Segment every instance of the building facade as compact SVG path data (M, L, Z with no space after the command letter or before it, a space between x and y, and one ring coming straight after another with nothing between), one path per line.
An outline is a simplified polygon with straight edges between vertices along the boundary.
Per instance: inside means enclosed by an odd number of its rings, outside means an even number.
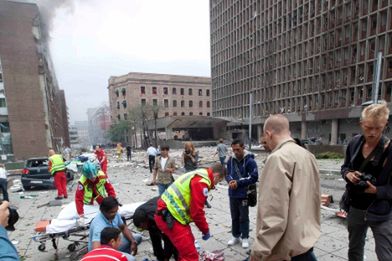
M243 123L249 121L250 109L253 108L252 122L258 126L258 131L253 132L255 138L260 135L261 125L270 113L284 113L290 119L293 134L304 138L315 137L332 144L343 143L353 135L359 132L358 119L362 108L361 104L371 99L376 57L378 52L382 52L382 61L379 90L379 98L391 103L392 83L392 0L335 0L331 1L317 0L279 0L275 1L239 0L210 0L212 93L213 109L213 116ZM254 97L250 106L250 96Z
M47 155L48 148L53 148L60 151L62 147L69 146L68 123L68 118L64 92L58 88L57 82L49 53L45 31L42 27L39 10L36 4L0 0L0 111L0 124L1 128L0 143L2 160L17 159L25 159L29 157Z
M157 108L158 118L173 116L187 116L191 115L204 116L211 116L211 82L209 77L201 77L163 74L141 73L130 72L126 75L115 77L110 77L108 88L111 114L113 121L127 120L131 109L139 106L148 105Z

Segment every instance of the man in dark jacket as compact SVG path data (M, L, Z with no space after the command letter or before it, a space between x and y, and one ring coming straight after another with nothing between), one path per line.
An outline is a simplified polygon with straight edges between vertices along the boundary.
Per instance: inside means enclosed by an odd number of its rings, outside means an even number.
M364 256L364 248L367 229L371 228L374 236L377 256L380 261L392 260L392 180L391 176L392 168L392 148L388 139L383 135L383 131L387 124L389 114L389 110L385 102L380 104L373 104L365 108L362 112L360 124L362 129L362 134L353 138L348 145L344 163L341 168L341 173L347 184L349 208L347 220L347 226L349 234L349 249L348 254L349 260L363 260Z
M160 196L158 196L151 199L137 208L133 216L133 222L136 227L144 230L148 230L152 243L154 255L157 257L158 261L165 261L170 259L173 254L175 260L178 260L178 257L176 249L166 235L162 233L155 223L154 217L157 207L157 202ZM162 247L162 239L164 243L164 247Z
M231 145L234 156L229 159L227 163L227 173L226 180L229 185L229 189L230 209L232 221L232 234L233 238L229 240L228 245L231 246L240 242L240 236L242 240L242 248L249 248L249 207L247 199L247 192L248 186L257 182L258 178L258 170L257 165L254 159L254 155L246 151L244 145L243 141L238 140L234 140Z

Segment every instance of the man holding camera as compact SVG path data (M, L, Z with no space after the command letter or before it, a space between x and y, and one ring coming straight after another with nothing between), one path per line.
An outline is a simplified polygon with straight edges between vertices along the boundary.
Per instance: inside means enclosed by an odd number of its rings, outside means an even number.
M10 216L9 204L7 201L3 201L1 205L0 206L0 225L1 223L0 230L0 260L5 261L9 261L20 260L16 249L9 239L5 228L9 225L9 214Z
M360 123L363 134L355 136L348 145L344 163L341 168L341 174L347 183L346 187L348 194L348 200L349 206L347 220L347 226L349 234L349 249L348 254L349 260L363 260L364 256L364 248L367 229L371 228L374 236L376 252L378 260L392 260L392 177L392 149L389 139L382 134L387 125L389 114L389 110L386 103L384 102L379 104L373 104L367 107L362 111Z

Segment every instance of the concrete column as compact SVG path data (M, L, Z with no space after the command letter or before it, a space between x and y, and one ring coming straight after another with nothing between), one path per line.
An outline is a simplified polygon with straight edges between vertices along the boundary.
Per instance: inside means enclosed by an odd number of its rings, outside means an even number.
M259 125L257 125L257 134L258 142L263 134L263 129L261 124Z
M305 120L302 120L301 123L301 139L306 139L307 135L307 125Z
M338 121L337 119L333 119L331 123L331 140L330 145L336 145L338 140Z

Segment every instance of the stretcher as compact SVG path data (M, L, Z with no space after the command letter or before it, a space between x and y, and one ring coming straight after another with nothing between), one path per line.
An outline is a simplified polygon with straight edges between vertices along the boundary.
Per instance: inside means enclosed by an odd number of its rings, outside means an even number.
M84 218L80 219L77 213L75 202L71 202L63 208L55 219L49 220L41 220L36 223L35 230L35 234L32 238L34 241L39 243L38 250L42 252L46 250L46 245L47 241L51 241L53 247L56 251L56 255L57 253L59 239L63 239L70 242L67 248L70 252L74 252L79 247L78 251L87 252L87 248L89 233L89 226L94 217L100 212L98 205L84 205ZM119 213L124 220L130 220L137 207L145 202L136 202L138 203L126 204L119 207Z

